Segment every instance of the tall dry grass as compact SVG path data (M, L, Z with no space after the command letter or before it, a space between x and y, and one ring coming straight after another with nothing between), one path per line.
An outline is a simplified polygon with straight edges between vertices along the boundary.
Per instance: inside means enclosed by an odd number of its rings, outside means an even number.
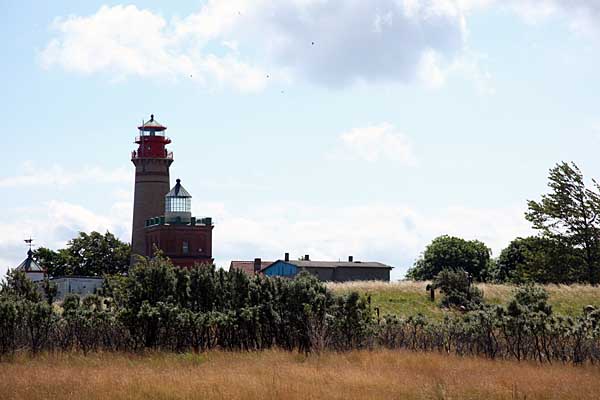
M576 367L559 365L539 366L532 364L453 357L443 355L380 350L371 352L361 351L340 354L330 353L306 358L295 353L272 351L253 353L232 353L214 352L198 355L153 354L145 356L121 354L98 354L87 357L71 354L47 355L32 360L22 357L10 363L0 364L0 399L7 399L292 399L503 399L597 399L600 392L600 368L596 366Z
M335 292L364 291L374 292L389 291L402 291L423 294L427 285L432 282L426 281L419 281L404 280L393 282L375 281L362 281L340 282L327 282L326 286L330 289Z

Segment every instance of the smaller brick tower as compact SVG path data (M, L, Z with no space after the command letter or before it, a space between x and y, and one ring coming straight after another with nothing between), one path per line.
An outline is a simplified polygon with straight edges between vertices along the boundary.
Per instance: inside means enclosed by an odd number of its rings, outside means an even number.
M191 208L191 195L182 187L180 179L177 179L177 183L170 192L166 194L164 214L147 220L145 224L145 241L146 245L145 254L151 255L155 247L159 249L179 267L190 267L196 264L212 264L212 231L214 226L210 217L202 218L192 217Z
M135 259L135 255L148 256L152 254L147 252L144 229L146 220L154 216L162 214L165 208L165 194L169 191L170 185L169 168L173 161L173 154L166 149L166 145L172 141L163 134L167 128L154 120L154 114L149 120L138 127L139 135L134 142L138 144L138 149L132 152L131 160L135 166L135 182L132 239L132 263Z

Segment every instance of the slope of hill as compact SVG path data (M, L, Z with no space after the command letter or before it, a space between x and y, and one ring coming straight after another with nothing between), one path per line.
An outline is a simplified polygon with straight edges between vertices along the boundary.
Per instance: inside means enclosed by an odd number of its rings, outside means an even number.
M352 291L370 295L373 307L379 307L382 316L387 313L403 316L408 316L420 313L426 316L437 318L441 318L445 311L439 307L439 293L436 293L436 303L431 302L426 287L429 282L400 281L387 283L383 282L366 282L328 283L327 286L336 293L346 293ZM586 305L600 306L600 288L588 285L544 285L549 294L549 301L556 313L573 316L580 314ZM482 291L483 289L485 301L494 304L505 304L511 297L515 287L511 285L477 284Z

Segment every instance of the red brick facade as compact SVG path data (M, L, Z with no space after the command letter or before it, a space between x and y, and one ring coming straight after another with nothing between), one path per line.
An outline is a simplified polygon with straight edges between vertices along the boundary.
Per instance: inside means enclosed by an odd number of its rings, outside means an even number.
M145 233L146 250L147 254L152 254L152 250L154 246L163 251L165 255L171 259L175 265L183 267L190 267L196 264L213 264L212 251L212 233L213 225L171 224L161 224L147 227Z
M146 256L150 256L151 253L146 252L147 247L145 241L145 221L150 218L164 213L165 205L165 194L170 190L169 173L169 167L173 160L167 159L136 158L131 159L136 167L135 182L133 223L132 232L132 254Z

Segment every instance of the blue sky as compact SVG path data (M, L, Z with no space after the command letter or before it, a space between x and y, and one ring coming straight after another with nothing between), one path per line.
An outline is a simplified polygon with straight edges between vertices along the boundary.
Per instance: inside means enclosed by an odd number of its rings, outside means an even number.
M194 214L215 217L213 253L219 266L228 266L231 259L275 259L290 251L293 257L311 253L312 258L378 260L395 266L394 277L400 278L431 239L443 233L483 240L497 253L515 237L532 233L523 215L527 199L537 199L545 190L547 170L561 160L575 161L590 179L599 170L600 118L598 107L600 50L600 7L596 1L574 0L391 0L359 1L293 0L278 2L256 0L107 2L34 2L1 0L0 4L1 84L0 110L5 148L0 173L0 273L21 261L26 251L22 239L32 234L39 246L61 247L80 230L109 230L129 241L134 169L129 160L137 125L152 113L167 127L175 160L170 172L192 193Z

